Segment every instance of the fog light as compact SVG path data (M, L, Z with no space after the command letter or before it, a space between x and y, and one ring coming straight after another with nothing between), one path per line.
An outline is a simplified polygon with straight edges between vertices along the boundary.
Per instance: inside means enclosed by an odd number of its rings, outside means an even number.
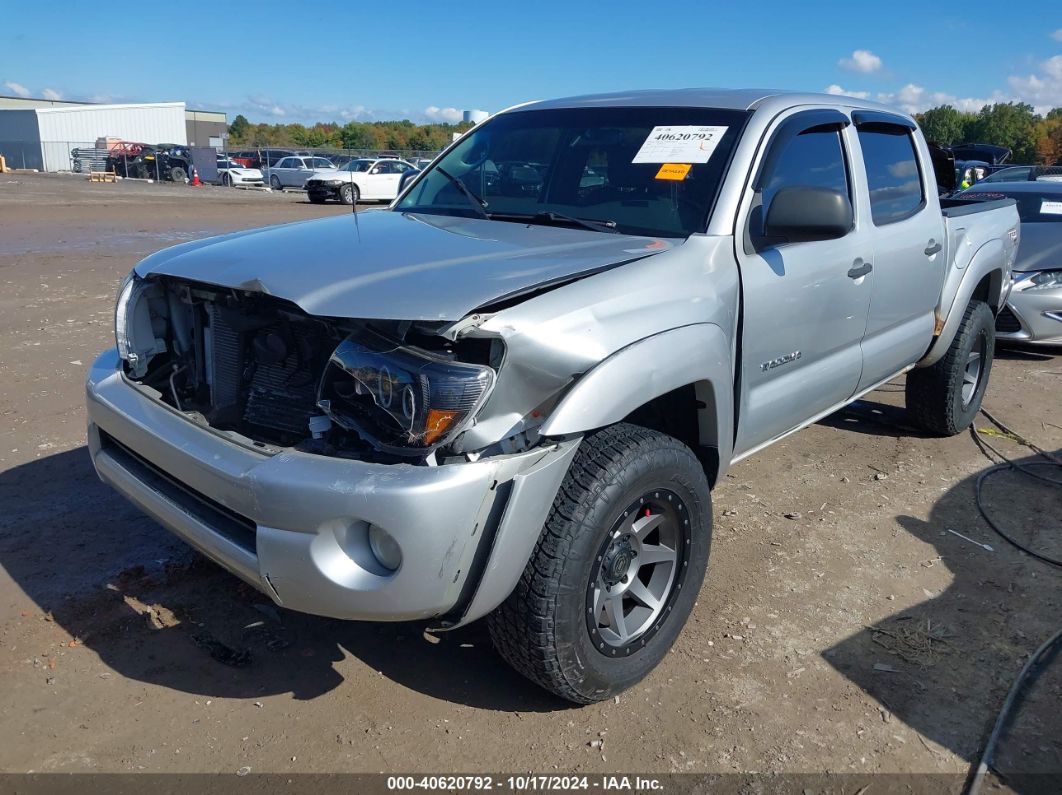
M392 537L379 527L372 525L369 530L369 542L372 553L380 564L389 570L394 571L398 569L402 558L400 549L397 543Z

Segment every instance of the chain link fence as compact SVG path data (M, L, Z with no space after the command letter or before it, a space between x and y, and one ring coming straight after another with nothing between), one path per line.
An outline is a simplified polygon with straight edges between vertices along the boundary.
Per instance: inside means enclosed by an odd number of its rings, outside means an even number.
M168 180L172 177L157 157L153 162L137 162L131 157L114 157L109 149L97 147L96 142L45 142L30 140L0 140L0 155L4 156L9 168L28 169L46 172L69 172L89 174L94 171L115 171L118 177L134 179ZM353 159L387 157L400 158L417 165L434 158L439 151L423 150L381 150L326 147L232 147L217 148L218 155L239 162L247 167L267 169L286 156L323 157L337 167L341 167Z

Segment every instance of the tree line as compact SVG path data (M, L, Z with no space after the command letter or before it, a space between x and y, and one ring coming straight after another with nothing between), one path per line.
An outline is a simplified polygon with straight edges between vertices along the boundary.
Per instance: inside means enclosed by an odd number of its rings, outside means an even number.
M472 125L468 123L451 124L447 123L415 124L409 120L362 122L352 121L342 125L332 122L323 122L308 126L299 123L283 124L252 124L240 113L229 126L228 148L235 149L246 147L284 147L374 150L403 150L434 151L441 150L451 142L454 133L466 131Z
M1030 104L1014 102L986 105L977 113L962 112L950 105L942 105L914 115L927 139L942 145L965 143L980 143L1004 146L1013 150L1009 163L1052 165L1060 164L1062 157L1062 108L1054 108L1041 117Z
M1011 163L1054 165L1062 161L1062 108L1055 108L1041 116L1027 103L1013 102L986 105L977 113L963 112L948 104L935 107L915 116L928 139L938 144L983 143L1005 146L1012 150ZM229 148L281 146L282 147L438 151L450 143L454 133L468 130L470 123L450 124L446 123L416 124L408 120L363 122L302 124L251 124L241 113L229 126Z

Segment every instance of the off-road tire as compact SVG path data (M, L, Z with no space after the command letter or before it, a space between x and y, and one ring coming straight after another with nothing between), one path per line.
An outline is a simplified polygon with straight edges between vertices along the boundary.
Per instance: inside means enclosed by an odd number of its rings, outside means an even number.
M345 205L354 205L360 198L360 192L356 184L341 185L338 193L340 202Z
M972 300L966 309L954 339L945 355L931 366L910 371L906 380L906 407L912 422L919 428L933 435L950 436L960 433L970 425L979 410L989 380L993 359L995 336L995 319L989 306L982 301ZM963 396L964 378L971 353L979 346L983 346L982 362L977 382L970 400L964 403Z
M556 497L536 547L514 591L487 619L493 644L502 657L527 678L564 699L583 704L606 700L640 681L663 659L684 625L694 605L707 568L712 529L711 496L703 467L690 449L670 436L623 422L603 429L583 439ZM628 507L642 495L657 489L682 501L687 521L685 559L681 561L665 609L640 647L617 658L598 647L590 632L586 591L598 573L600 551Z

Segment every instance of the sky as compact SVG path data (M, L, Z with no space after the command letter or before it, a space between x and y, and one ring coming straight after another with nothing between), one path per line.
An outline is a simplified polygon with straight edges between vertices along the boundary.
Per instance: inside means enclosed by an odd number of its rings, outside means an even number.
M1000 2L819 1L753 2L596 0L592 2L537 0L375 3L316 1L311 4L215 0L129 6L49 0L41 6L16 0L0 0L0 94L106 102L185 101L189 108L241 113L254 123L409 119L416 122L460 120L462 109L494 111L528 100L616 90L704 86L794 89L861 95L914 112L945 102L972 111L989 102L1022 100L1042 111L1062 104L1062 4L1055 0L1020 0L1018 16L999 26Z

